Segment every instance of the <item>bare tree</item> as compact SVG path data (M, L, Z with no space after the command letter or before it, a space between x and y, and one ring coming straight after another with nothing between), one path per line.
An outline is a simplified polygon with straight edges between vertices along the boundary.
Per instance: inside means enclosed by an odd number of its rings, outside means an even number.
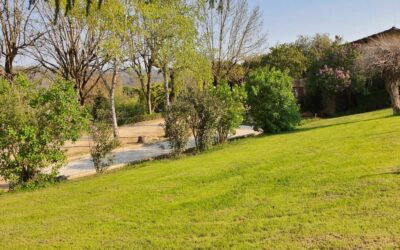
M261 51L265 42L266 35L261 31L263 23L259 7L253 9L249 11L247 0L222 0L218 3L221 8L211 8L204 6L203 14L202 29L203 34L206 39L208 57L212 63L214 79L214 84L217 84L219 80L227 76L236 65L244 61L244 59Z
M31 55L41 66L55 74L59 74L65 79L74 81L80 103L83 106L91 91L95 88L101 77L98 73L99 64L97 61L96 52L100 46L101 42L104 37L104 31L98 28L94 29L88 23L85 17L79 18L71 15L65 16L59 16L57 23L53 21L55 10L49 4L41 2L39 5L39 13L41 21L41 25L45 30L45 35L40 38L31 51ZM106 64L106 61L101 61L100 66Z
M373 41L367 45L362 45L362 64L367 73L372 74L379 74L385 79L385 83L386 89L389 94L391 98L392 106L394 115L400 115L400 44L398 38L394 37L382 36Z
M0 53L4 59L4 70L7 77L12 78L14 62L17 56L21 55L23 51L34 44L43 34L43 33L34 28L33 14L36 9L36 4L33 4L29 7L27 0L0 0L0 23L1 27L0 32Z

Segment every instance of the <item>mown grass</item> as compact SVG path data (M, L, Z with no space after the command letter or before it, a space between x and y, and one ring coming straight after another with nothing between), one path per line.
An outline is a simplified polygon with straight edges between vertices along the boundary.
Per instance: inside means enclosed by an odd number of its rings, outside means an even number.
M5 194L0 196L0 246L5 249L20 248L150 248L161 249L218 248L256 248L279 249L306 248L394 248L400 246L400 118L391 116L390 109L375 112L308 123L291 133L253 138L237 141L211 152L178 160L165 160L143 164L138 168L130 168L117 172L66 183L37 191Z

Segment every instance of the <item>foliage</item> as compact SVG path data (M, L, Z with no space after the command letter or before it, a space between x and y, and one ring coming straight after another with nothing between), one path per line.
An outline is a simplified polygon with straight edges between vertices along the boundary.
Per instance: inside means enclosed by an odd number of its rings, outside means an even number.
M190 128L192 133L194 137L196 149L198 151L205 151L209 149L215 141L215 138L220 119L221 119L221 103L217 98L210 94L210 92L206 90L201 91L191 88L189 88L186 92L179 97L182 104L180 104L187 107L184 109L185 113L180 114L187 119L188 119Z
M250 107L249 113L253 120L256 127L263 129L263 133L275 133L292 129L300 120L299 109L292 91L292 79L287 72L283 72L273 69L260 69L250 74L246 87L248 99L248 104Z
M58 80L48 88L43 88L31 83L24 77L18 76L11 85L5 80L0 80L0 103L1 107L0 120L0 175L14 188L19 185L26 185L30 183L37 183L47 178L43 176L55 177L58 169L64 162L65 158L62 147L67 140L77 140L86 123L86 116L76 99L76 94L72 83Z
M0 244L4 249L51 248L68 249L72 247L82 249L128 249L132 247L142 249L193 249L197 248L240 249L347 249L351 248L362 249L376 248L393 249L400 245L399 173L399 159L393 156L399 155L400 119L390 116L392 110L386 109L377 112L313 121L295 132L240 140L208 153L176 160L166 160L143 163L99 177L92 177L59 185L35 192L25 192L0 195ZM68 232L60 240L60 232Z
M357 61L360 53L351 45L342 44L342 40L338 37L334 40L324 40L324 45L317 49L315 45L307 50L310 57L310 65L307 74L307 80L306 87L309 98L315 96L320 97L325 115L333 115L336 111L336 97L340 94L347 92L350 94L353 93L360 93L364 91L364 87L366 80L362 73L357 66Z
M228 84L222 83L217 86L209 89L199 90L190 88L180 95L177 100L168 110L165 115L166 123L166 134L170 139L171 146L177 153L181 153L185 147L189 136L188 129L190 129L194 137L196 149L198 151L203 151L208 150L214 143L222 143L226 141L230 133L235 133L235 129L242 123L245 109L244 104L245 93L243 88L239 87L235 87L231 90Z
M215 137L217 132L218 126L220 124L221 116L222 112L221 103L219 99L213 96L207 91L203 91L196 93L191 93L188 99L192 101L193 105L193 109L194 113L190 116L190 120L197 150L201 151L205 151L209 149L215 141Z
M110 121L111 119L110 108L110 104L106 97L102 94L99 92L93 97L93 102L90 108L92 117L93 120L97 122L98 121Z
M269 53L261 59L261 67L267 66L270 68L275 68L282 71L288 71L290 76L293 78L302 78L305 73L307 69L308 59L300 48L294 44L282 44L271 48Z
M229 134L235 134L236 129L241 125L244 119L245 108L244 106L246 97L246 93L244 87L236 86L230 88L227 83L221 82L216 87L212 87L210 91L212 96L216 97L220 101L221 116L218 123L217 128L217 141L220 143L226 142Z
M391 98L392 107L394 115L400 115L400 74L398 69L400 65L399 61L400 55L400 47L397 38L387 37L380 37L374 41L370 44L363 47L363 56L360 61L365 71L369 72L369 77L374 77L379 76L385 79L385 87Z
M90 145L90 151L92 159L95 169L97 173L103 173L109 165L110 166L114 161L114 157L112 154L112 150L118 146L117 140L114 139L112 135L112 128L109 123L102 121L96 122L91 125L91 130L90 130L93 141L93 145Z
M173 151L173 155L179 155L184 152L191 134L190 133L190 122L188 115L191 113L190 110L191 107L185 102L179 99L169 106L164 114L165 124L165 133L169 140L169 144Z

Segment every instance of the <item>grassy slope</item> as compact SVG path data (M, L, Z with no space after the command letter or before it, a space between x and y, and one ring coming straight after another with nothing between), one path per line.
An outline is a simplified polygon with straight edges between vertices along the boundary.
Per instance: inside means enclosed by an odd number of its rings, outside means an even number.
M242 248L261 247L289 248L304 247L394 247L400 244L400 118L390 116L389 109L376 112L309 123L292 133L254 138L238 141L209 153L177 160L169 160L143 164L141 168L124 170L114 173L59 185L37 191L0 195L0 244L1 248L44 247L80 248L119 247L155 248L234 247Z

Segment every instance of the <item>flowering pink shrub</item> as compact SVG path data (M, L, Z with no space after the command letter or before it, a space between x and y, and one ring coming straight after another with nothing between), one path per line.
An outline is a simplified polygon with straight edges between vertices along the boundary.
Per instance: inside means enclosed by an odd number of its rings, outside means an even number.
M341 67L336 68L328 67L326 64L324 67L319 70L318 75L320 78L320 85L321 89L326 90L323 92L332 92L337 93L342 91L351 86L351 72L348 70L346 70Z

